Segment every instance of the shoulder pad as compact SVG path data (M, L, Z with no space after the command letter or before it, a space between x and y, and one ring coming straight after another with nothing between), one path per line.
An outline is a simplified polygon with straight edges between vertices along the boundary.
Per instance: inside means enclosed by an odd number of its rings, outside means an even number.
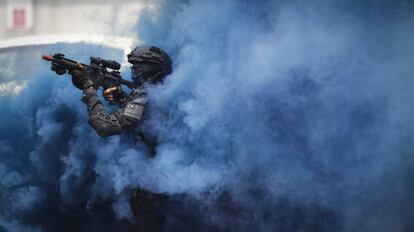
M148 98L144 96L136 98L129 102L134 103L141 105L145 105L148 101Z
M138 89L134 89L132 93L131 94L130 102L135 103L140 105L144 105L148 102L147 93L145 89L144 88L140 88Z
M143 88L139 88L137 89L133 89L133 93L132 91L131 96L135 98L143 96L146 96L147 94L146 90Z

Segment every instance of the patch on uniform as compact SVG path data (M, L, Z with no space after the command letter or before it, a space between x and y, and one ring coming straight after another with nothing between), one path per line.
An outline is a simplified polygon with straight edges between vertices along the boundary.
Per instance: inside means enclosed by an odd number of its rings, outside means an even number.
M125 116L139 120L143 117L144 109L144 107L143 106L132 103L127 103L126 108L125 106L124 114Z

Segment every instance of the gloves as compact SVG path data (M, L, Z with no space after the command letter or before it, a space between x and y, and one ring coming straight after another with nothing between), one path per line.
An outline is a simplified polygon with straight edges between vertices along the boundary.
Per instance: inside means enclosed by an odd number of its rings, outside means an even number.
M110 103L111 104L121 104L125 102L126 100L126 94L119 85L114 87L111 87L106 89L103 93L104 99Z
M65 67L63 67L59 65L54 62L52 62L51 69L53 71L58 75L62 75L66 73L66 71Z
M94 85L93 81L91 79L87 70L85 69L81 70L73 70L68 73L72 75L72 82L74 86L81 90L87 89L88 88Z

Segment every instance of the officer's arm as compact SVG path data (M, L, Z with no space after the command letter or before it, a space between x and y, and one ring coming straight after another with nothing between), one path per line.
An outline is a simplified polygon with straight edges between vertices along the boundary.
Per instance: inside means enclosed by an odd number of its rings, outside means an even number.
M144 114L144 104L139 104L139 102L133 101L127 103L125 107L119 108L116 112L112 114L108 114L104 108L96 93L96 90L92 88L87 88L89 89L84 90L84 96L83 100L87 105L89 118L88 121L90 125L94 128L98 135L105 137L113 135L121 134L123 130L133 128L137 126L142 119Z

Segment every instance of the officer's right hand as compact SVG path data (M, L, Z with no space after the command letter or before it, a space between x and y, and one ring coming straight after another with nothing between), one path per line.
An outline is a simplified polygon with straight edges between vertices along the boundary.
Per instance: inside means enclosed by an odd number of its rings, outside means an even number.
M121 90L120 87L116 86L114 86L106 89L103 94L105 100L109 102L110 103L117 103L119 100L120 99L116 98L117 94L119 94Z

